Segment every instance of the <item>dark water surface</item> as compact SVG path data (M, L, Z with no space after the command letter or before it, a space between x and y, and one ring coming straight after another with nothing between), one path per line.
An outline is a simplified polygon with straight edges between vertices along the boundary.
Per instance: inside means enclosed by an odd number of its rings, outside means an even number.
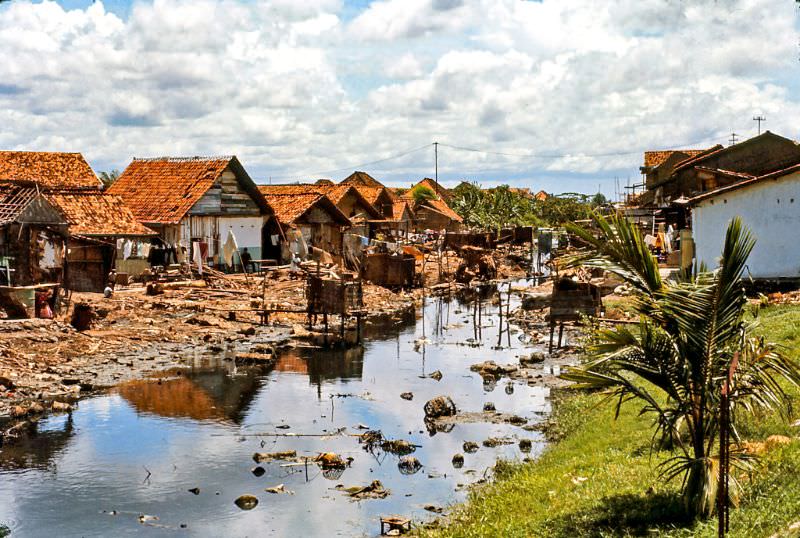
M57 416L41 421L38 435L22 444L0 449L0 523L8 526L15 537L128 536L377 536L380 515L400 514L418 521L433 517L422 508L427 504L443 506L465 499L464 485L478 481L498 457L524 458L516 444L481 449L465 456L465 466L456 470L450 461L467 439L480 444L485 438L506 436L533 440L533 456L544 446L540 435L509 424L458 424L450 431L431 434L425 428L423 404L440 393L450 395L462 411L482 411L484 402L493 401L498 411L521 415L535 424L549 411L548 389L515 382L512 393L506 378L489 387L468 366L490 358L498 363L516 363L519 355L530 352L514 332L500 335L496 307L485 301L481 343L470 345L477 331L472 322L473 305L428 298L423 316L369 328L363 348L341 351L289 350L269 372L238 369L220 357L195 356L191 368L160 383L152 381L126 384L107 394L83 400L71 417ZM297 450L299 456L331 451L354 460L340 476L324 476L316 466L285 467L281 461L260 464L267 472L259 478L252 474L254 452ZM414 454L424 466L417 474L404 476L397 468L398 456L365 453L355 436L359 423L382 431L386 438L408 440L420 446ZM334 486L366 485L377 478L392 493L384 499L353 502ZM241 511L233 501L245 492L257 496L260 504L252 511ZM260 432L310 434L332 433L342 428L347 431L330 437L279 437L254 435ZM263 489L281 484L295 494L269 494ZM441 381L423 377L437 369L444 374ZM404 391L414 392L412 402L399 398ZM140 522L140 514L159 517ZM423 333L430 342L420 343ZM199 495L187 491L199 487Z

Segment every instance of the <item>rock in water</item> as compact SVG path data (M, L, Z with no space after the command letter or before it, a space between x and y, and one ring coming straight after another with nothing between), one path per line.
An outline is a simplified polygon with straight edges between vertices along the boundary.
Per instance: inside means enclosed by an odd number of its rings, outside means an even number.
M410 456L405 456L399 459L398 466L399 469L402 474L414 474L419 471L422 467L422 465L416 457Z
M250 510L254 508L258 505L258 500L254 495L245 494L238 497L235 501L236 506L243 510Z
M400 394L400 397L405 400L412 400L413 398L413 393L409 392L404 392Z
M425 414L427 418L436 418L446 416L452 416L456 414L456 407L450 396L438 396L428 401L424 407Z
M526 453L530 451L532 447L532 443L530 439L521 439L519 442L519 447L521 451Z
M464 452L468 453L472 453L476 452L479 448L479 445L475 442L469 441L464 442L462 449L463 448Z
M453 456L452 460L452 464L454 468L458 469L462 468L464 464L464 459L465 461L463 454L458 453Z

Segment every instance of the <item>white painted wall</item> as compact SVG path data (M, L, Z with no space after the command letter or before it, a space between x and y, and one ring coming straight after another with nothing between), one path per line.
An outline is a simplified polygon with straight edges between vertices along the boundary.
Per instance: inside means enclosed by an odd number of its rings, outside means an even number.
M739 215L755 237L756 243L747 265L753 278L800 278L800 207L800 172L774 179L770 179L704 200L692 209L692 225L698 263L703 262L710 268L716 267L721 253L726 230L731 219Z

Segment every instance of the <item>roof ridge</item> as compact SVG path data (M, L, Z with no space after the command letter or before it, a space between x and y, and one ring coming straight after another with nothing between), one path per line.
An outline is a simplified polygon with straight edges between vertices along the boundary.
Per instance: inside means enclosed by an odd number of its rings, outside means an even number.
M234 155L215 155L210 156L201 156L179 157L166 156L154 157L133 157L133 161L142 162L173 162L177 163L182 162L200 162L211 161L230 160L234 158Z

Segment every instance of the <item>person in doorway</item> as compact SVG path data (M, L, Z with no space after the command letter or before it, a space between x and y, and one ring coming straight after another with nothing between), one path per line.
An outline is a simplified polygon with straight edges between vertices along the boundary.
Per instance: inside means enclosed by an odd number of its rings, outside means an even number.
M244 272L255 272L250 270L253 263L251 254L249 252L246 246L240 254L243 268Z

